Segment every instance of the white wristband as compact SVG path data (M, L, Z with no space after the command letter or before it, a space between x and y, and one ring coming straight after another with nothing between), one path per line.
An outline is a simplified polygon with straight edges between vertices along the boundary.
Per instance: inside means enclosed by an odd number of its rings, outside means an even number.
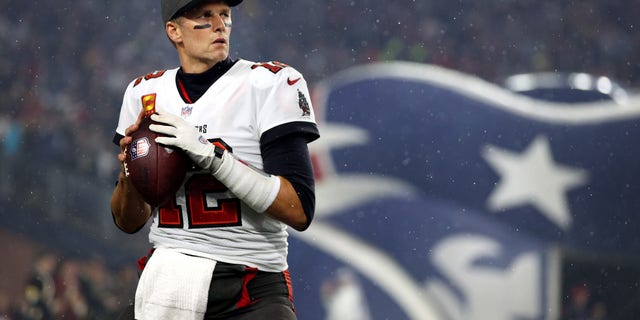
M261 213L267 210L275 200L280 188L280 180L277 176L269 175L263 172L257 170L243 163L234 157L231 153L224 151L221 158L215 161L220 161L217 170L211 173L232 192L247 205L257 212Z

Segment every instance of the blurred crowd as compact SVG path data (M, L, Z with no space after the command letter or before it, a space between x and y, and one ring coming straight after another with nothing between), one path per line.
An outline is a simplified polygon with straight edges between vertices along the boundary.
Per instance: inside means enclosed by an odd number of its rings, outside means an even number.
M497 83L511 74L542 71L577 71L609 76L628 88L640 85L640 33L635 30L640 9L630 1L512 1L498 0L478 2L444 1L408 1L401 4L370 0L354 1L306 1L245 1L234 13L234 31L232 35L232 56L256 61L279 60L300 69L311 84L351 66L379 61L403 60L434 64L466 72ZM163 32L158 1L150 0L132 2L120 0L78 2L69 0L24 2L0 0L4 9L0 14L0 85L3 95L0 101L0 134L2 145L2 191L5 195L13 190L37 190L42 180L42 163L94 179L114 180L117 167L112 139L122 96L127 83L141 74L178 65L175 53ZM40 199L35 191L28 199Z
M263 1L247 0L233 12L234 28L231 44L233 57L257 61L277 60L299 68L311 85L339 71L355 65L381 61L402 60L439 65L469 73L499 84L507 76L519 73L550 71L584 72L611 77L627 89L640 86L640 35L636 21L640 14L640 7L629 0L608 1L502 0L480 1L412 1L394 2L369 0L353 1ZM50 209L52 215L63 216L69 212L62 209L96 201L96 193L107 198L119 169L115 157L118 150L112 141L122 95L129 81L148 72L178 66L175 52L164 34L157 0L22 1L0 0L0 91L0 204L10 204L27 214L32 210ZM81 320L93 307L92 286L110 284L102 273L94 284L91 270L99 261L68 261L58 256L49 292L39 292L48 313L72 312ZM67 304L65 296L83 296L81 306ZM107 210L83 215L84 220L108 216ZM29 313L34 306L28 300L16 310ZM96 308L110 308L114 297L99 298L109 305ZM104 292L118 292L113 287Z
M576 284L570 288L569 287L567 302L563 307L563 311L561 317L564 320L608 320L607 307L605 303L593 297L589 285L582 283L580 284Z
M0 320L40 320L44 319L97 320L109 320L116 319L126 306L132 304L135 293L135 286L137 282L137 270L132 266L125 266L115 271L109 270L102 257L96 257L83 260L63 258L55 253L46 251L35 260L29 276L22 289L20 299L11 299L6 292L0 292Z

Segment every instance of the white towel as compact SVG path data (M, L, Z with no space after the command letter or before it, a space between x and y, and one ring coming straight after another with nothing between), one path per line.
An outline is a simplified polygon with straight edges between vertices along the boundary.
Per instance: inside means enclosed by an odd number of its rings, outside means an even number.
M213 271L216 264L215 260L183 254L173 249L157 248L154 252L141 275L135 297L135 320L172 320L176 319L187 320L203 320L207 305L209 287Z

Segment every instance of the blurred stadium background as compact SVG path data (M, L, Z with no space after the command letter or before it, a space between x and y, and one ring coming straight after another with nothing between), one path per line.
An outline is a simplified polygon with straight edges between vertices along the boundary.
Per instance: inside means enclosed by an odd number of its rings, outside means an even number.
M0 319L38 319L36 309L47 309L49 319L113 319L118 310L130 302L136 281L135 260L148 250L145 232L131 236L119 232L112 224L108 203L118 170L112 138L124 89L131 79L157 69L172 68L178 64L175 52L163 33L158 0L21 1L0 0L3 9L0 13L0 157L0 247L5 257L0 267ZM631 0L539 1L382 1L378 0L330 1L245 1L234 13L234 30L232 34L232 56L255 61L279 60L302 70L311 87L350 67L390 61L406 61L434 65L468 74L500 86L514 83L518 74L543 74L543 85L567 85L565 74L578 73L611 79L613 86L606 92L596 90L585 100L635 97L640 87L640 5ZM564 318L573 303L586 293L589 319L635 319L640 301L638 254L599 258L597 253L565 254L562 282L558 284L558 317ZM37 289L36 270L50 274L54 291ZM48 295L55 300L47 307L37 306ZM538 97L561 101L563 97L537 93ZM621 225L630 221L613 221Z

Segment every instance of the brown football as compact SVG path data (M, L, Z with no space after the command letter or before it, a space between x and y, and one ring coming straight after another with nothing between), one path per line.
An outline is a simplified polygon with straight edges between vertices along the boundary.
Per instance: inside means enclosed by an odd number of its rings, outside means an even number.
M154 207L161 206L175 194L181 186L184 181L188 167L191 163L187 155L181 150L160 145L155 142L155 138L160 134L154 132L149 129L149 125L154 123L149 116L142 120L138 130L132 134L132 143L126 147L125 172L133 185L147 203Z

